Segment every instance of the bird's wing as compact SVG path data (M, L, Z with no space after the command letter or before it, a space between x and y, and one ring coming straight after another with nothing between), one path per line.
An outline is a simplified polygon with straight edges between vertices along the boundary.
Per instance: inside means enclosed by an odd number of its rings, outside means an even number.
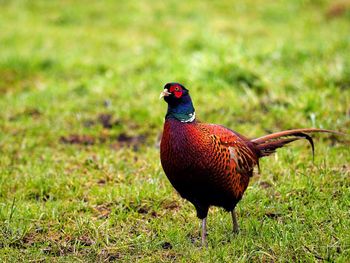
M242 135L224 127L219 125L211 124L201 124L210 134L213 138L220 146L229 149L229 158L234 162L236 167L236 171L242 173L251 175L255 165L258 165L258 158L253 144L246 138Z

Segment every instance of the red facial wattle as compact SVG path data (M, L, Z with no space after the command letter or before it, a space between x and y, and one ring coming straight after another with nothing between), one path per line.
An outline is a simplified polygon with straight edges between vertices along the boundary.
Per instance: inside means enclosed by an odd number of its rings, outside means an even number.
M176 98L180 98L182 95L182 91L176 91L175 90L174 95Z
M183 94L183 90L182 90L181 86L177 85L172 85L174 86L171 86L169 91L174 94L174 95L176 98L180 98Z

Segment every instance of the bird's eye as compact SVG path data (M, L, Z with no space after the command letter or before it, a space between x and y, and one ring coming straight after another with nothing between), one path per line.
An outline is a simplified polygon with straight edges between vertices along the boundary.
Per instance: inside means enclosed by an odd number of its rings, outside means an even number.
M179 87L175 87L175 91L179 91Z

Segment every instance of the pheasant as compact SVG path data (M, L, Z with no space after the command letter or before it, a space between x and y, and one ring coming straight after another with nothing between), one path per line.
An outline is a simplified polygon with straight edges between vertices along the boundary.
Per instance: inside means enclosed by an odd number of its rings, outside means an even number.
M219 206L231 213L234 233L240 232L235 211L235 207L242 197L248 185L255 166L259 167L259 159L274 153L277 149L289 143L303 138L309 141L314 153L314 143L308 133L319 132L338 133L334 131L314 128L288 130L275 133L251 140L240 134L221 125L209 124L197 121L189 90L179 83L167 83L160 95L168 104L168 108L165 118L164 129L160 146L160 158L163 169L168 179L179 194L193 204L196 210L198 218L202 220L201 241L203 247L207 244L206 238L207 234L206 225L206 219L210 206Z

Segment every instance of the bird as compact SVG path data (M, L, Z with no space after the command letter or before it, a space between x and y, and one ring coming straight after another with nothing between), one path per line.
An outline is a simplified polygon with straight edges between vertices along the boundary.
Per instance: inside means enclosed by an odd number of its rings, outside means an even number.
M327 133L339 133L332 130L309 128L286 130L270 134L254 139L249 139L237 132L221 125L205 123L197 120L195 110L188 90L182 84L175 82L166 83L159 98L164 99L168 106L166 114L160 146L160 158L162 167L167 177L180 196L193 204L196 210L197 216L201 221L201 246L207 247L207 217L210 206L220 207L231 213L234 233L239 233L239 227L235 207L242 198L256 167L260 170L259 160L274 153L279 148L299 139L306 139L310 144L314 155L314 143L310 133L320 132Z

